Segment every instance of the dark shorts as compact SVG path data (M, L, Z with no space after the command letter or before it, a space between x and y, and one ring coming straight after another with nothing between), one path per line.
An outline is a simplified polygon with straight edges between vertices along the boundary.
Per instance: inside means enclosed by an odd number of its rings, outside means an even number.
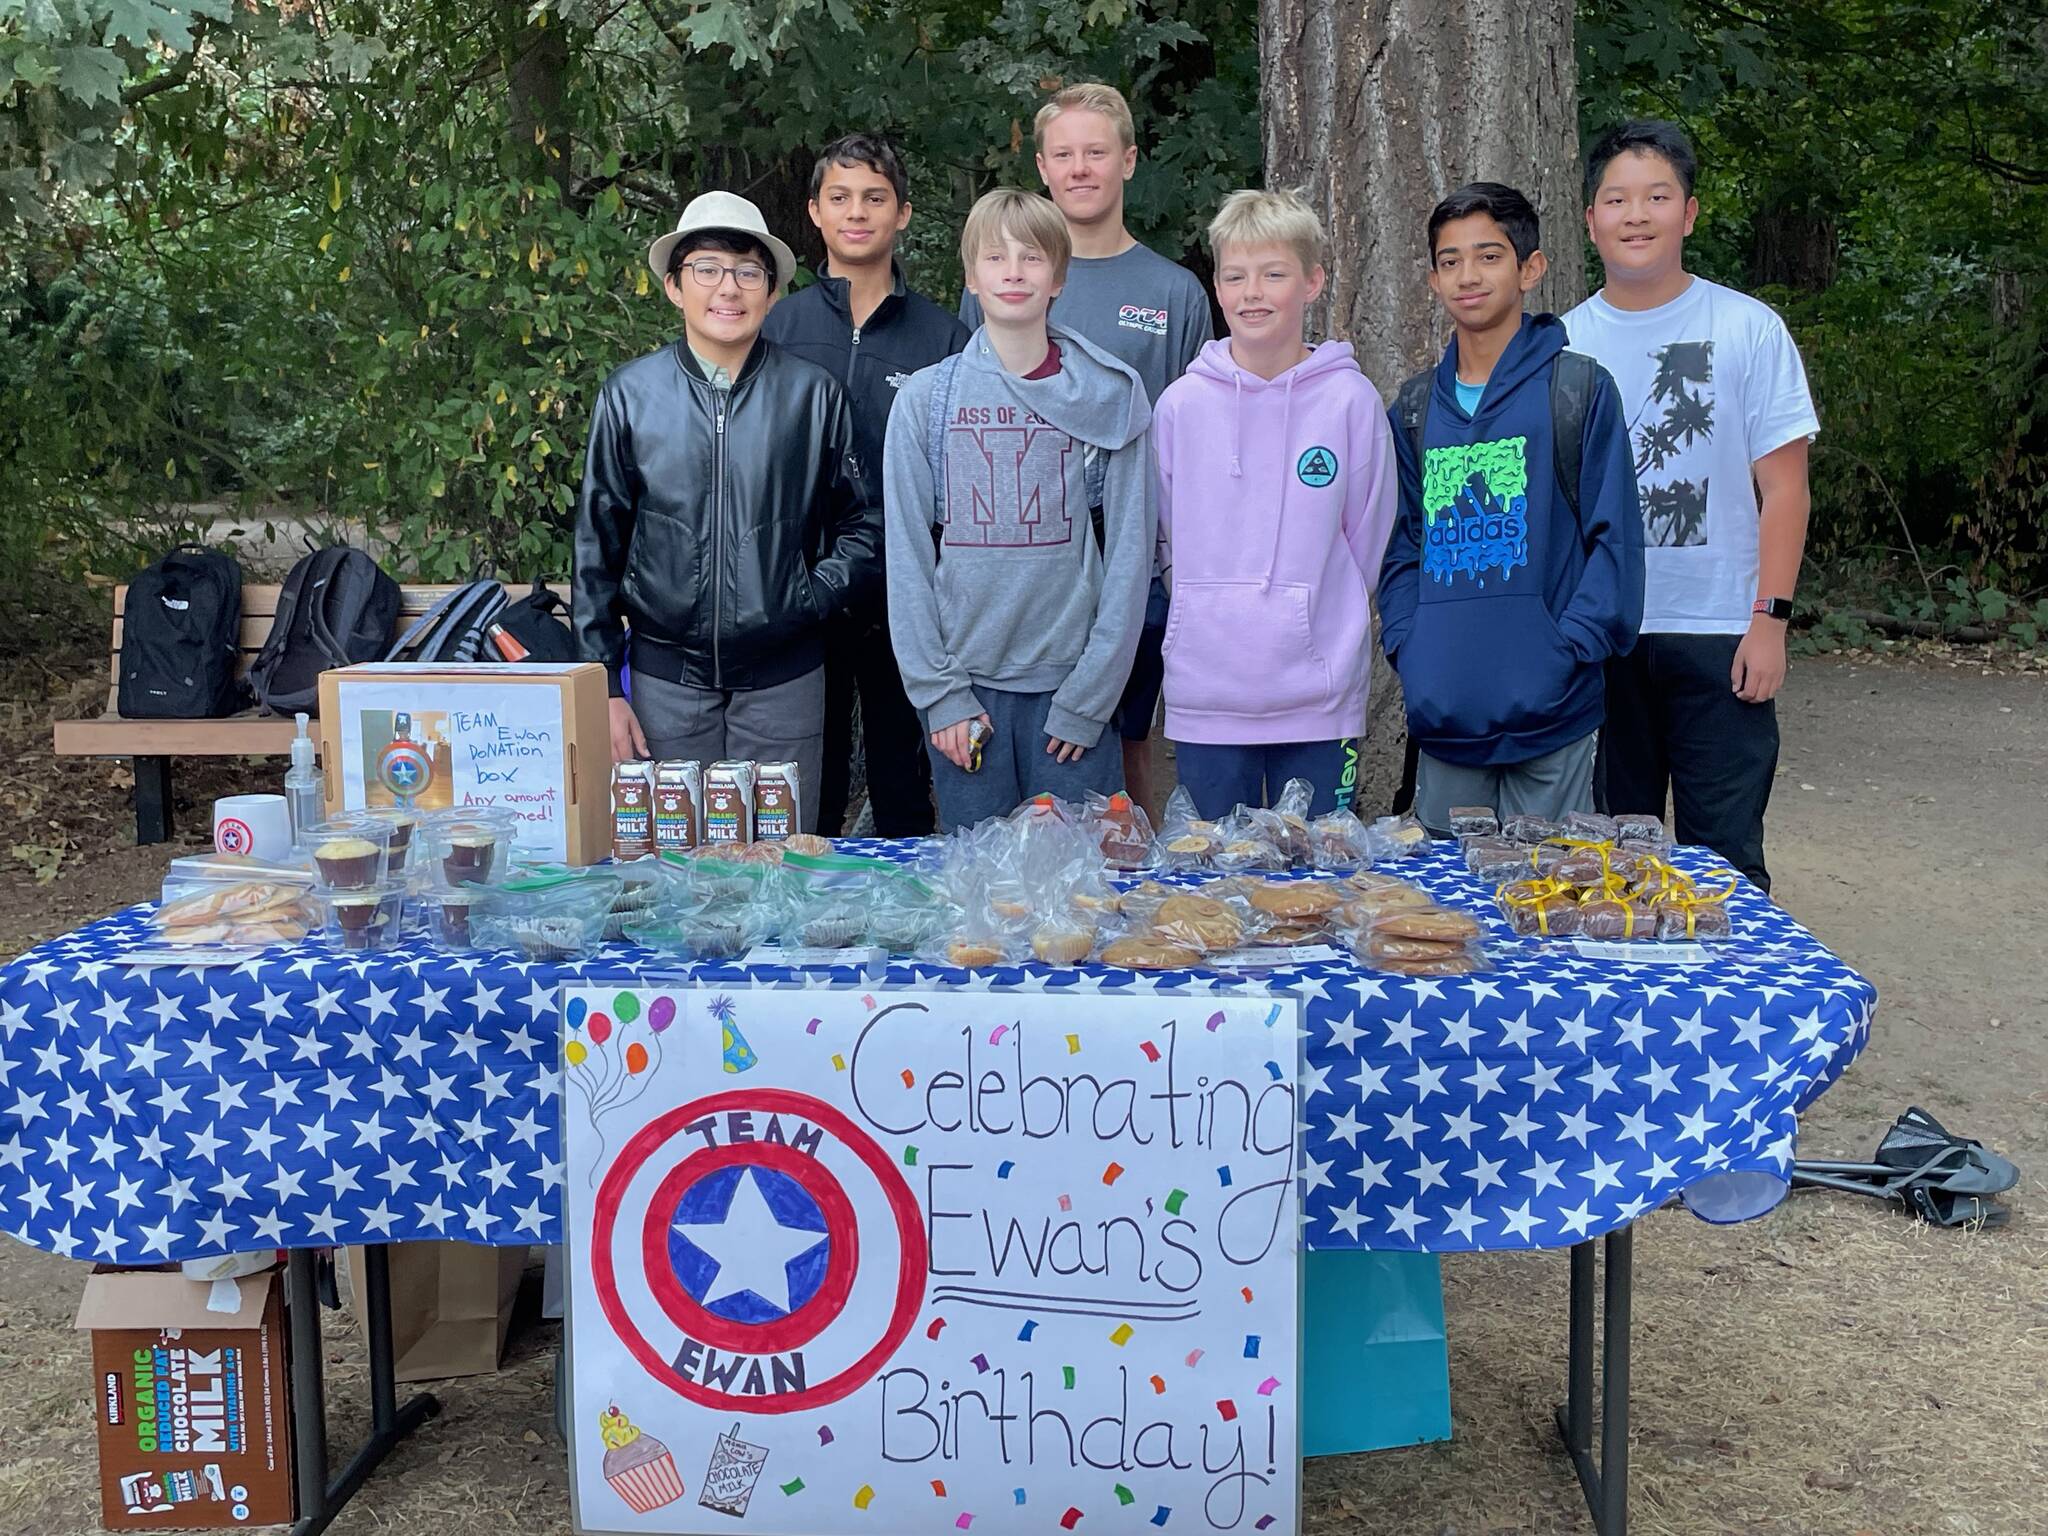
M1130 674L1111 723L1125 741L1143 741L1150 737L1162 690L1164 670L1163 641L1168 615L1168 597L1163 583L1155 575L1148 596L1145 621Z

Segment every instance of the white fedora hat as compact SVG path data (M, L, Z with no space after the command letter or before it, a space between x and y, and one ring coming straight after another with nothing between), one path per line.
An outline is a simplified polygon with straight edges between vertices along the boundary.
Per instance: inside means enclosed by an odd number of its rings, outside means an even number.
M666 279L669 258L677 242L690 235L714 231L748 235L759 239L773 254L775 261L775 289L786 289L793 278L797 264L792 248L769 232L761 212L751 201L729 192L713 191L701 194L686 206L674 231L655 239L649 247L648 263L657 280Z

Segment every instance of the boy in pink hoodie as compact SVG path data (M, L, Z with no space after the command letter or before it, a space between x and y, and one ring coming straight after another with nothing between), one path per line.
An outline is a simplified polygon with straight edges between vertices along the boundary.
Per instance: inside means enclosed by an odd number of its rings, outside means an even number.
M1173 599L1164 645L1165 734L1176 743L1179 775L1204 817L1221 816L1236 804L1267 805L1289 778L1305 778L1316 790L1311 815L1351 806L1367 702L1370 606L1396 508L1393 447L1384 403L1343 342L1304 345L1304 313L1323 289L1322 232L1313 210L1292 192L1239 191L1228 198L1208 230L1229 340L1212 342L1157 402L1153 426L1159 478L1159 539Z

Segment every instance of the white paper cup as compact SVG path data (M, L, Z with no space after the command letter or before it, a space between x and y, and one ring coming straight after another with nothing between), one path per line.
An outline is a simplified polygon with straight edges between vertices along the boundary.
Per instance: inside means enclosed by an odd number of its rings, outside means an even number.
M214 846L218 853L240 855L268 861L289 861L293 848L286 800L282 794L251 794L218 798L214 803Z

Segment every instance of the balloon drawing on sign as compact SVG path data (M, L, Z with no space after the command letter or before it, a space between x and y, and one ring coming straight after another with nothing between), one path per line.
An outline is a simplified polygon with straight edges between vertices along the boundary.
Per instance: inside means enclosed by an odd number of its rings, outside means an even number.
M609 1012L591 1010L581 997L570 1000L564 1017L570 1035L564 1046L565 1078L584 1100L591 1126L598 1132L600 1150L604 1145L603 1119L638 1099L650 1084L661 1059L662 1037L675 1020L674 999L659 996L644 1013L638 995L622 990L612 997Z

